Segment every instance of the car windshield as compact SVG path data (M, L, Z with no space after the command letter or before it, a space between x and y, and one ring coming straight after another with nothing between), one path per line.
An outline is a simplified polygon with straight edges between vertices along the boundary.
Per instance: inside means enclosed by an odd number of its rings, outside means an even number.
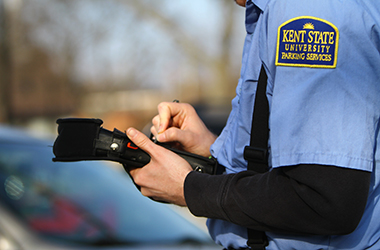
M196 242L209 242L208 235L176 213L165 204L155 202L141 195L126 172L108 166L101 162L88 161L84 162L60 163L62 162L52 163L52 149L48 145L42 147L0 143L0 201L8 206L34 230L46 236L88 244L103 244L176 243L189 241Z

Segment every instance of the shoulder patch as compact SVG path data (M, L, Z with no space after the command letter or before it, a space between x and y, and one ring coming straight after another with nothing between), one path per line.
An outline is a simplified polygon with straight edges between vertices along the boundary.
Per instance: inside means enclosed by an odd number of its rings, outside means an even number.
M279 66L307 67L316 68L335 68L337 63L337 58L339 38L339 31L333 24L325 20L314 17L306 16L303 16L294 18L282 24L278 29L276 59L276 65Z

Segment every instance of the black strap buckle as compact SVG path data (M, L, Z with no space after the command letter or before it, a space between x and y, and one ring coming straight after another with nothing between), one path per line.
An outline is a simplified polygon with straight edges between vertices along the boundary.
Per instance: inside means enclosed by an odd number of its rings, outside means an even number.
M251 230L253 229L248 229L248 238L247 244L250 248L252 250L265 250L269 243L266 235L265 232L261 231Z
M266 149L249 146L246 146L244 150L244 159L248 161L250 161L254 163L264 164L268 164L268 150Z

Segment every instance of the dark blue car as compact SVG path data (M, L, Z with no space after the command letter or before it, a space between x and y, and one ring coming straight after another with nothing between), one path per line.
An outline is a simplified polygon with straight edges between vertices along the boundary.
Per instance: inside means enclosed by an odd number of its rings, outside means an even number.
M0 248L9 250L36 249L188 249L222 249L212 242L207 233L173 210L170 205L155 202L141 195L121 165L109 165L104 162L74 162L68 163L52 162L52 142L36 139L21 131L5 127L0 128Z

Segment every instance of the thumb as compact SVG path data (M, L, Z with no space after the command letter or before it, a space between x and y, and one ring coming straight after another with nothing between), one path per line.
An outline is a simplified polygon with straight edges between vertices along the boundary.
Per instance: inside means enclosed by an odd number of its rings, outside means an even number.
M132 142L138 147L150 155L154 152L154 147L156 146L146 135L134 128L129 128L127 131L127 135Z

